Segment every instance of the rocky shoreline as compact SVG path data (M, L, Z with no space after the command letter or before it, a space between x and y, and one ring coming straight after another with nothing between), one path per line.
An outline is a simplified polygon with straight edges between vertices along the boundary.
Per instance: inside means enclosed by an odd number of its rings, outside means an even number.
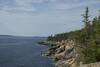
M79 61L79 55L76 47L74 46L76 45L74 40L63 40L60 42L51 42L53 41L49 42L51 41L47 42L47 41L40 43L46 45L48 44L50 48L49 49L46 54L46 56L47 56L53 60L54 62L56 67L77 67L79 64L78 65Z

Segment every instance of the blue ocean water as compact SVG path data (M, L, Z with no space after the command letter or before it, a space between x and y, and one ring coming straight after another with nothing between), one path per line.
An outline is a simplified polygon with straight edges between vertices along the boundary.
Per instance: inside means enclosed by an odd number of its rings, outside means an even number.
M51 60L44 56L41 56L41 50L42 52L47 50L48 48L49 47L37 44L38 41L42 40L42 38L23 37L0 37L0 67L54 67L54 66Z

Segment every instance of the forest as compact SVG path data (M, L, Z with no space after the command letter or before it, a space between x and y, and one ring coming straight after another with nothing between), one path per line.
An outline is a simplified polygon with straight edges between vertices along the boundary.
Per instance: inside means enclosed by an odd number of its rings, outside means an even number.
M56 41L69 40L67 39L73 40L77 43L75 44L81 46L81 49L80 50L82 55L81 60L82 61L87 64L89 63L98 62L100 61L100 14L96 16L93 16L95 17L91 20L90 21L89 9L87 6L83 15L82 14L83 20L82 22L84 22L84 28L83 28L79 30L68 32L57 34L52 36L52 35L48 37L47 41L54 41L58 42Z

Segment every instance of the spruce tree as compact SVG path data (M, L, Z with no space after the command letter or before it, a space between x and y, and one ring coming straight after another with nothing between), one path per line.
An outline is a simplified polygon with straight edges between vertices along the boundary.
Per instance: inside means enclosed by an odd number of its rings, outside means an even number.
M84 30L87 36L88 38L90 34L90 30L91 24L89 18L90 17L89 14L89 8L87 6L86 9L85 14L83 14L83 19L84 17L83 21L85 26Z
M94 62L94 58L91 57L94 57L90 55L92 55L91 49L92 51L91 46L92 41L91 43L92 37L91 38L92 33L92 29L93 29L90 22L89 17L90 17L89 14L89 10L87 6L86 9L86 10L84 14L83 15L84 20L83 18L84 26L84 28L82 32L82 37L81 37L83 42L82 42L84 46L85 47L83 51L84 55L84 59L85 57L84 61L85 63L89 63L93 60ZM90 60L91 60L91 61L90 62Z

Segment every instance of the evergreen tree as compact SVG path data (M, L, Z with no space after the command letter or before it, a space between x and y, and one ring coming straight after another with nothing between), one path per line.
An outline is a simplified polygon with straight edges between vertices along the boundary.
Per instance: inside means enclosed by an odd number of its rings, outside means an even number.
M85 12L82 16L83 16L84 28L83 28L80 30L73 31L64 33L57 34L53 36L52 35L48 37L48 41L60 41L70 39L71 40L75 40L77 44L75 44L81 46L80 51L80 52L82 55L81 54L81 59L79 59L85 63L88 63L100 61L100 14L94 18L93 19L90 23L89 16L90 18L89 13L89 9L90 8L86 7L86 11Z
M83 21L85 26L84 29L85 34L86 32L87 39L88 39L90 34L90 30L91 24L89 19L90 15L89 17L89 10L87 6L86 9L85 14L83 14L83 19L84 17Z

